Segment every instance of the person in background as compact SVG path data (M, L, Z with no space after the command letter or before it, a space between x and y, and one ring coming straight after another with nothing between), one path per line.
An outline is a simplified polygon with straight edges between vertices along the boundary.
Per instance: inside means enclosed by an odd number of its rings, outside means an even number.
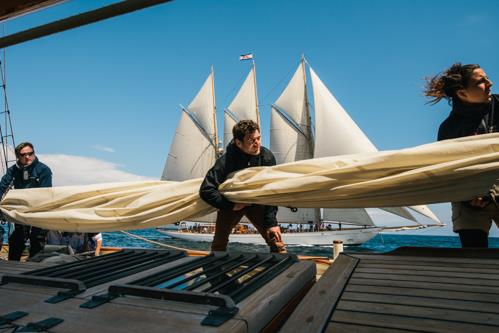
M71 247L75 254L79 254L83 253L92 252L95 257L100 255L103 240L102 233L81 233L71 232L49 231L48 234L47 244L52 245L62 245L71 246Z
M429 103L435 104L444 99L451 105L452 109L448 117L440 126L438 133L438 140L442 140L475 135L497 132L499 127L499 95L491 94L492 81L488 78L484 70L478 64L471 64L463 65L459 63L455 63L441 74L428 78L424 93L431 99ZM452 203L452 211L453 231L459 234L462 247L488 247L488 235L493 220L499 226L499 210L496 198L499 193L499 184L492 184L489 193L483 193L469 201Z
M259 125L252 120L242 120L233 127L233 139L227 147L226 152L216 161L214 166L208 171L200 188L200 197L206 202L212 206L219 209L217 214L214 239L211 247L212 251L225 251L228 243L228 239L232 229L238 224L243 215L249 219L269 245L271 252L284 253L286 249L282 239L280 228L276 220L277 207L273 206L233 203L220 193L218 188L227 178L230 173L250 167L261 166L271 166L276 164L275 158L271 151L261 145L261 138Z
M35 154L34 146L29 142L24 142L15 147L15 153L17 160L16 164L8 168L6 173L2 178L0 182L0 197L3 197L12 186L15 189L20 189L44 187L52 187L52 173L49 167L38 160ZM31 258L40 251L45 244L46 231L37 227L19 224L15 224L14 230L9 237L9 250L8 259L19 261L26 246L25 243L28 238L30 242L29 254Z

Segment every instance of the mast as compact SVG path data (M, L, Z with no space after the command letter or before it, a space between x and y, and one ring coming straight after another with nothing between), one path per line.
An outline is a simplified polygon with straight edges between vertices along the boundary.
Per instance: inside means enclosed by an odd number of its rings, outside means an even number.
M307 81L304 54L302 54L301 61L304 86L304 98L306 110L306 114L307 120L308 125L306 130L306 134L308 141L310 152L312 152L312 156L309 157L313 159L314 145L314 139L312 135L312 125L310 109L310 105L308 97ZM314 208L314 223L319 229L322 218L321 215L321 208Z
M16 162L15 158L10 160L10 156L12 156L12 150L9 146L9 138L13 148L15 147L15 143L11 119L9 106L8 102L6 82L6 51L4 48L3 53L3 64L0 60L0 72L4 101L4 110L0 114L3 114L4 118L4 126L0 125L0 145L1 143L3 162L1 168L6 172L10 164L12 164Z
M256 73L256 64L254 59L252 59L253 69L254 73L253 77L254 81L255 101L256 109L257 121L257 123L260 127L260 121L259 104L257 92Z
M308 139L309 147L312 154L313 155L314 149L314 139L312 136L312 131L311 126L312 126L310 109L310 105L308 97L307 81L305 65L305 59L303 53L301 59L304 87L304 98L306 110L306 116L308 121L308 125L306 130L306 134ZM309 156L312 158L315 156Z
M215 155L217 159L219 156L219 145L218 134L216 118L216 101L215 97L214 76L214 68L212 64L211 69L211 73L212 81L211 79L212 87L213 107L213 114L214 132L214 136L213 140L215 145Z

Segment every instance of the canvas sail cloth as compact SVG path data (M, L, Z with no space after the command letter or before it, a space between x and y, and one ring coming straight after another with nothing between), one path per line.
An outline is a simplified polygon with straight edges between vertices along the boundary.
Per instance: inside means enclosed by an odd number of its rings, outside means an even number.
M492 185L499 183L499 133L443 141L402 150L340 156L300 161L271 167L247 168L236 173L221 186L224 195L234 202L254 203L287 206L341 208L403 206L466 200L485 194ZM87 232L112 231L127 229L149 228L188 219L195 216L208 214L213 209L199 198L198 191L202 178L181 182L148 182L11 190L0 203L1 212L10 220L52 230Z

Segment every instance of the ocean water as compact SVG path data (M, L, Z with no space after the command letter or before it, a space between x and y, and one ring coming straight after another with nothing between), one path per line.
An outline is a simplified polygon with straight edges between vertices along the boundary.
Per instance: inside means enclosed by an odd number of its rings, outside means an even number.
M359 246L347 246L344 248L345 252L368 252L379 253L388 252L403 246L434 247L451 247L460 248L459 238L456 236L432 236L393 234L387 234L381 233L369 241ZM194 242L176 239L171 238L158 232L154 229L143 229L129 232L155 242L182 248L187 249L209 251L211 242ZM120 232L104 232L103 239L104 246L121 247L150 248L166 248L162 246L138 239L132 237ZM327 257L332 256L332 246L288 246L288 252L294 254L314 256L323 256ZM268 252L268 247L261 245L252 245L236 243L229 243L228 251L255 252ZM489 247L499 248L499 238L489 238ZM8 243L4 235L4 243Z
M369 241L359 246L345 246L345 252L388 252L403 246L434 247L451 247L460 248L459 238L455 236L423 236L419 235L385 234L381 233ZM152 229L145 229L129 232L136 235L161 243L187 249L200 250L209 251L211 242L193 242L171 238ZM119 232L114 232L110 233L104 233L104 245L109 246L132 247L161 248L161 246L149 243L129 236ZM288 252L301 255L318 256L332 256L332 246L288 246ZM261 245L252 245L236 243L229 243L228 251L257 252L268 252L268 247ZM499 248L499 238L489 238L489 247Z

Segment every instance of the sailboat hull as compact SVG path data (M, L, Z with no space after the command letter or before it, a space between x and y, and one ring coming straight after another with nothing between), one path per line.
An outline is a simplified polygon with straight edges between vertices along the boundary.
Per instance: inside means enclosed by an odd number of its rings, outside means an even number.
M366 242L376 236L383 228L360 228L358 229L340 230L330 231L308 232L282 233L283 241L288 245L332 245L334 241L342 241L344 245L359 245ZM173 238L191 241L199 241L212 242L214 233L201 233L186 231L175 231L158 228L157 231ZM265 245L263 238L258 234L231 234L228 242L248 244L258 244Z

